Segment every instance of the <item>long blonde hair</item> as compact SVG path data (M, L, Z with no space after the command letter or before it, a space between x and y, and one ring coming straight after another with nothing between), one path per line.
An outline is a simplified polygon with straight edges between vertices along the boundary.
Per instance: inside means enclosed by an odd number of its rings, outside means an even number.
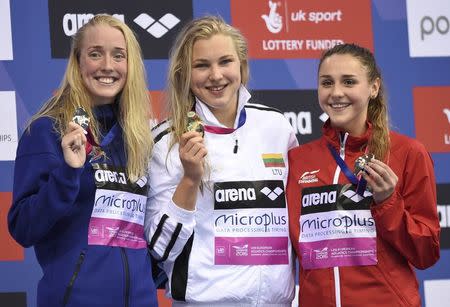
M352 56L360 61L361 65L367 70L367 77L369 82L373 82L378 78L380 81L380 85L377 96L373 98L371 97L368 104L367 119L372 125L372 134L369 140L368 145L369 150L374 154L377 159L384 160L387 156L390 142L389 133L389 123L387 107L387 100L381 74L373 55L368 49L354 44L340 44L326 51L321 57L319 65L319 70L324 60L332 55L337 54L341 55L346 54Z
M231 37L241 64L240 71L242 84L246 85L249 78L248 55L248 48L246 40L239 30L226 23L221 17L215 16L206 16L201 18L195 19L185 25L178 35L172 48L170 54L170 60L168 76L167 101L170 109L169 111L172 122L173 135L172 144L179 142L181 136L184 132L187 122L187 118L186 114L191 111L195 101L194 95L190 89L191 81L192 57L192 50L196 41L200 39L209 39L214 35L221 34Z
M127 80L121 92L116 98L118 105L118 122L122 129L125 151L127 159L127 176L134 181L146 174L149 160L153 144L153 140L151 136L149 120L152 115L151 112L150 99L147 87L147 80L140 46L132 30L125 24L116 18L105 14L95 16L87 23L80 28L77 33L73 36L69 59L64 76L59 88L54 94L31 119L29 124L40 117L47 116L55 120L54 128L62 137L77 107L83 107L87 112L91 120L90 128L94 137L98 142L100 136L98 124L93 115L93 109L90 96L82 79L79 59L84 37L88 28L100 25L106 25L119 30L123 35L126 43L127 53Z

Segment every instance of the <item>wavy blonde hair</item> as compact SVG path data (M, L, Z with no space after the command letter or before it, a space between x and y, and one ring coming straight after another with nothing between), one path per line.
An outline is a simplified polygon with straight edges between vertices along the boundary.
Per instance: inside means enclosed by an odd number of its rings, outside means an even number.
M190 88L191 83L192 53L193 47L196 41L202 39L208 39L215 35L219 34L231 37L241 64L240 71L242 84L246 85L249 79L248 50L247 41L239 30L226 23L221 17L215 16L206 16L193 20L185 25L178 35L171 50L168 77L168 82L166 98L169 108L169 116L172 121L173 137L172 144L179 142L181 135L185 132L185 128L187 123L187 113L192 110L195 100L194 95Z
M133 32L126 24L114 17L105 14L95 15L88 23L80 28L77 33L73 36L69 59L64 76L59 88L54 94L31 119L30 124L35 120L41 117L46 116L53 118L55 122L54 128L62 137L77 107L83 107L87 112L91 120L90 128L94 137L98 143L100 135L98 124L93 115L93 109L89 93L82 79L79 59L83 42L87 29L101 25L105 25L119 30L125 38L127 53L127 80L121 92L117 95L116 100L118 104L118 122L122 129L125 151L127 159L127 174L130 180L134 181L146 174L149 160L154 141L151 136L149 120L152 116L151 112L150 99L147 87L147 80L140 46Z
M340 44L324 52L320 60L318 69L320 70L321 65L325 59L335 54L345 55L349 55L357 59L366 70L368 81L371 83L378 79L380 80L380 87L378 91L378 95L374 98L370 98L368 106L367 119L372 125L372 133L367 146L377 159L384 160L387 158L390 143L389 132L389 122L387 106L387 100L381 74L374 57L370 50L355 44Z

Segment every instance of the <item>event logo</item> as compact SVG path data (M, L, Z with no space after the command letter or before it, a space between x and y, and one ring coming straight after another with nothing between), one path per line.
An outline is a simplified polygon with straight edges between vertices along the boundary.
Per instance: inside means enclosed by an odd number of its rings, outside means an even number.
M180 21L177 17L170 13L166 14L158 20L156 20L146 13L143 13L134 19L135 24L136 23L144 29L155 38L159 38L166 34L169 30L176 26Z
M87 0L80 0L75 3L71 2L65 2L54 0L49 0L49 15L51 42L52 58L67 58L69 54L71 42L71 36L75 34L79 28L89 21L95 14L104 13L110 14L127 24L136 34L143 52L144 59L167 59L169 51L175 38L177 31L188 21L193 18L192 1L165 0L165 1L113 0L107 1L107 6L103 3Z
M373 50L373 44L371 20L371 0L353 0L321 1L307 0L303 1L291 0L268 1L256 0L241 1L237 0L231 0L231 7L232 23L239 28L248 39L249 43L249 54L251 58L319 58L323 51L343 42L354 42Z
M3 119L0 123L0 161L11 161L15 160L16 152L18 141L17 124L15 91L0 91L0 101L2 104Z
M407 10L408 35L409 41L409 52L411 57L443 57L450 56L450 8L448 0L431 0L426 2L419 0L407 0L406 4Z
M9 0L0 0L0 56L0 60L12 60L13 58L12 43L11 26L10 11Z
M426 146L428 151L433 152L450 152L450 86L436 86L434 87L415 87L413 90L415 122L416 128L416 138Z
M252 102L258 103L272 107L282 111L284 115L293 127L298 139L299 143L303 144L313 140L319 138L321 134L321 128L323 124L323 113L317 101L317 91L313 90L252 90Z

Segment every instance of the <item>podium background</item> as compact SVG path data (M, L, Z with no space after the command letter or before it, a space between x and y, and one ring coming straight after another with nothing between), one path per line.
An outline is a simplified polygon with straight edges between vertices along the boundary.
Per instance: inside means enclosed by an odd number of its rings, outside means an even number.
M165 84L167 65L167 51L176 32L189 18L210 14L220 14L224 19L240 28L250 41L250 88L256 101L280 108L297 130L300 143L304 143L320 136L321 114L316 98L317 66L321 50L314 50L309 39L322 41L336 39L359 42L373 50L383 74L389 96L392 127L396 131L419 139L429 150L435 163L438 193L438 208L442 226L441 247L441 258L435 266L424 271L417 271L423 304L427 306L445 306L450 300L450 120L445 114L446 108L450 114L450 3L446 0L430 0L422 4L417 0L352 0L342 1L286 0L274 1L283 20L283 30L279 33L270 33L260 15L269 13L269 0L150 0L146 1L130 0L73 0L0 0L0 269L0 306L35 306L36 286L42 274L32 248L23 249L12 240L7 230L6 217L11 201L15 148L27 121L58 86L64 72L69 39L64 31L74 30L79 20L70 18L81 14L105 12L124 15L125 20L137 34L143 48L149 80L149 87L156 113L161 116L163 108L158 101ZM172 28L166 27L167 32L156 38L132 20L141 13L145 13L159 21L164 14L171 13L181 21ZM301 20L300 11L332 12L343 11L341 23L331 20L316 23ZM285 50L273 49L277 40L304 41L302 50L288 50L295 47L285 44ZM422 34L416 31L422 22ZM422 44L433 44L428 50ZM409 56L422 53L427 56Z

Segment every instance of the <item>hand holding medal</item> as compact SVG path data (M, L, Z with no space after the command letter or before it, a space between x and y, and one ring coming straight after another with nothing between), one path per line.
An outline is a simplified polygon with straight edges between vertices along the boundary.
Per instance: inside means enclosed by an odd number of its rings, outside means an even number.
M184 169L184 176L192 182L198 184L199 184L204 172L204 157L206 156L207 152L204 142L204 126L200 118L195 112L192 111L187 113L187 121L186 132L181 136L179 146L179 156Z
M395 189L395 187L398 181L398 177L390 167L386 164L374 158L369 159L371 160L365 162L363 169L361 173L363 178L367 181L367 185L369 186L376 204L381 203L392 195Z
M85 147L87 142L86 134L89 123L89 118L86 111L82 108L78 108L75 112L72 121L73 122L69 122L64 135L62 138L61 144L65 161L70 166L74 168L80 168L84 165L86 158L86 151Z

